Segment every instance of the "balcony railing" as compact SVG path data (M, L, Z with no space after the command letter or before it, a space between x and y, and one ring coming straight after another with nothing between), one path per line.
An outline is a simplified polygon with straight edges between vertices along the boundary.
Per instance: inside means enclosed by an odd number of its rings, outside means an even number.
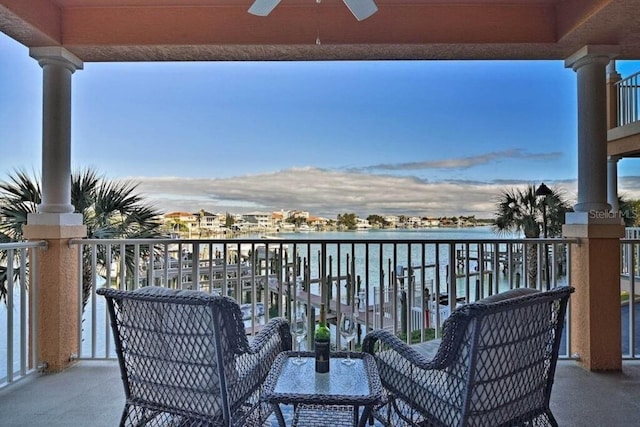
M245 323L247 334L253 336L272 316L287 316L294 300L305 304L313 315L321 301L331 308L330 319L334 319L353 302L359 311L360 338L373 328L385 328L398 334L408 342L420 342L439 335L442 322L457 305L516 287L533 287L541 289L569 283L572 239L446 240L381 240L345 239L341 240L291 239L176 240L171 239L126 240L79 239L71 242L79 246L80 285L86 288L86 305L78 307L80 359L114 359L115 351L103 298L96 298L95 289L104 286L132 289L149 285L198 290L230 296L238 300L246 316ZM35 332L37 321L35 303L37 284L33 281L38 251L45 243L0 244L0 254L5 261L1 264L8 276L6 304L0 304L0 333L7 337L0 348L0 387L27 375L37 366ZM635 298L640 270L639 256L640 240L623 239L621 243L621 294L630 296L620 301L623 314L623 358L637 358L638 328L634 327L637 316ZM569 359L567 326L567 337L561 350L562 357ZM336 347L342 346L339 334L334 333ZM30 273L20 266L31 266Z
M640 238L633 239L621 239L622 250L621 257L621 293L622 327L622 350L624 358L635 359L640 359L640 328L636 328L640 314L640 268Z
M617 102L617 126L622 126L640 121L640 72L639 72L617 82L616 84L618 97Z
M37 287L37 259L39 255L39 249L46 248L46 241L22 243L0 244L0 388L26 376L37 368L37 362L35 358L37 351L36 333L38 320L36 307Z
M358 308L361 337L373 328L385 328L403 336L409 342L420 342L440 334L439 327L454 307L510 288L527 286L542 289L568 283L571 240L552 239L520 240L405 240L401 241L348 239L340 240L267 240L263 239L203 240L152 239L148 240L83 240L72 242L81 245L81 260L89 264L90 275L83 274L81 280L91 284L85 309L78 312L82 327L77 334L82 343L80 358L111 358L114 353L103 301L95 296L95 288L107 285L128 290L151 284L173 288L200 290L233 297L240 303L246 316L247 335L253 335L272 316L287 316L294 300L309 308L311 323L322 301L330 308L329 319L339 318L341 312L353 304ZM334 334L336 348L342 345L339 334Z

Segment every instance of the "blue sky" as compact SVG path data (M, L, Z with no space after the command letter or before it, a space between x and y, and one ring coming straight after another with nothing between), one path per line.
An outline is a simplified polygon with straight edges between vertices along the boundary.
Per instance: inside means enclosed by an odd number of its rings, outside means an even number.
M331 217L344 212L432 216L470 214L490 218L496 198L502 189L543 182L564 190L567 198L575 200L575 181L577 173L576 75L560 61L394 61L386 62L301 62L88 63L73 75L72 163L74 168L92 167L110 178L136 180L140 190L163 211L204 209L214 212L273 211L283 209L309 210L311 214ZM42 70L24 47L0 33L0 179L5 179L15 168L40 171ZM620 190L630 198L639 198L637 160L625 159L619 163ZM624 76L640 70L640 62L618 62L618 71Z

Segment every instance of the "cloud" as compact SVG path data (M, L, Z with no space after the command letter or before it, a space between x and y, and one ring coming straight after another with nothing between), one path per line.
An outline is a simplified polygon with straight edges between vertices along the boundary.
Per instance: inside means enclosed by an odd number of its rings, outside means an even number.
M623 176L618 178L618 194L624 198L628 200L640 200L640 176Z
M479 218L491 218L497 197L503 189L531 185L518 180L494 182L461 181L430 181L414 177L404 177L348 171L337 171L308 167L304 168L293 168L270 173L240 176L221 179L167 177L161 178L140 177L130 178L140 183L138 189L165 212L178 210L194 212L201 209L213 212L245 213L252 211L267 212L294 209L309 211L313 215L335 218L340 213L355 213L363 218L371 214L388 214L418 216L441 216L474 215ZM575 181L562 182L561 188L566 188L569 200L575 192ZM559 184L549 181L548 185L556 188Z
M554 160L563 156L562 152L540 153L529 153L521 149L511 149L501 151L491 152L475 156L453 158L438 160L428 160L417 162L411 162L392 164L380 164L368 166L361 169L370 171L379 170L387 170L391 171L406 170L445 169L466 169L494 162L498 162L505 159L514 159L537 160L543 161L548 160Z

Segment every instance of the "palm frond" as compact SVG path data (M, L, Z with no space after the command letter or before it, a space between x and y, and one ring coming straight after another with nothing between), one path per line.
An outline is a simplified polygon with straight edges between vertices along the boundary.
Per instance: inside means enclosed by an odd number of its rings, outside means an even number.
M543 203L547 213L547 220L548 232L550 236L560 235L565 213L571 210L567 202L563 197L561 190L552 190L553 194L543 198L535 195L536 189L535 185L530 185L523 189L506 189L497 198L494 216L493 229L499 234L505 234L511 232L520 232L531 238L539 237L542 229Z
M94 195L95 189L99 182L98 174L94 170L88 169L84 169L73 174L72 173L71 194L72 204L73 204L77 213L84 213L94 203Z
M6 202L3 203L11 203L22 202L31 204L35 206L41 203L41 192L39 182L36 177L32 177L25 171L20 169L14 171L14 175L11 175L8 182L0 182L0 198Z
M87 235L91 238L148 238L160 236L159 212L145 202L143 197L136 192L137 184L130 181L118 181L108 180L91 169L85 169L71 174L71 201L75 208L75 212L83 214L83 222L87 228ZM22 226L27 223L27 214L36 212L41 200L41 190L38 179L19 169L5 182L0 183L0 241L22 240ZM87 303L93 283L91 257L85 254L83 261L83 306ZM98 266L103 267L111 260L115 260L121 255L118 248L108 255L104 249L96 253ZM6 278L3 282L0 271L0 299L6 292ZM133 269L133 265L126 267Z
M28 214L36 212L38 206L41 202L41 193L40 186L36 178L32 177L23 170L16 170L12 176L10 176L8 181L0 182L0 219L0 232L2 236L10 241L18 241L23 239L22 226L26 223Z

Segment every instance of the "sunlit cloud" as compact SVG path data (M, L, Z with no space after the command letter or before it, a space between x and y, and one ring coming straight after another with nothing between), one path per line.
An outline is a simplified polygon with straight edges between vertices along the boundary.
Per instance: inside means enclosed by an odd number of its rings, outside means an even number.
M498 196L506 189L519 188L540 184L516 179L484 182L467 180L430 181L414 177L405 177L357 172L328 170L310 167L288 169L271 173L246 175L222 179L194 179L175 177L157 178L141 177L131 178L140 183L138 189L165 212L180 210L194 212L203 209L212 212L248 213L252 211L269 212L294 209L309 211L311 215L333 218L342 213L355 213L363 218L371 214L390 215L431 216L436 217L445 216L474 215L479 218L492 218ZM575 179L544 182L551 187L561 191L570 204L574 204L577 185ZM629 194L628 198L640 198L637 190L640 177L625 177L619 184L621 194Z

